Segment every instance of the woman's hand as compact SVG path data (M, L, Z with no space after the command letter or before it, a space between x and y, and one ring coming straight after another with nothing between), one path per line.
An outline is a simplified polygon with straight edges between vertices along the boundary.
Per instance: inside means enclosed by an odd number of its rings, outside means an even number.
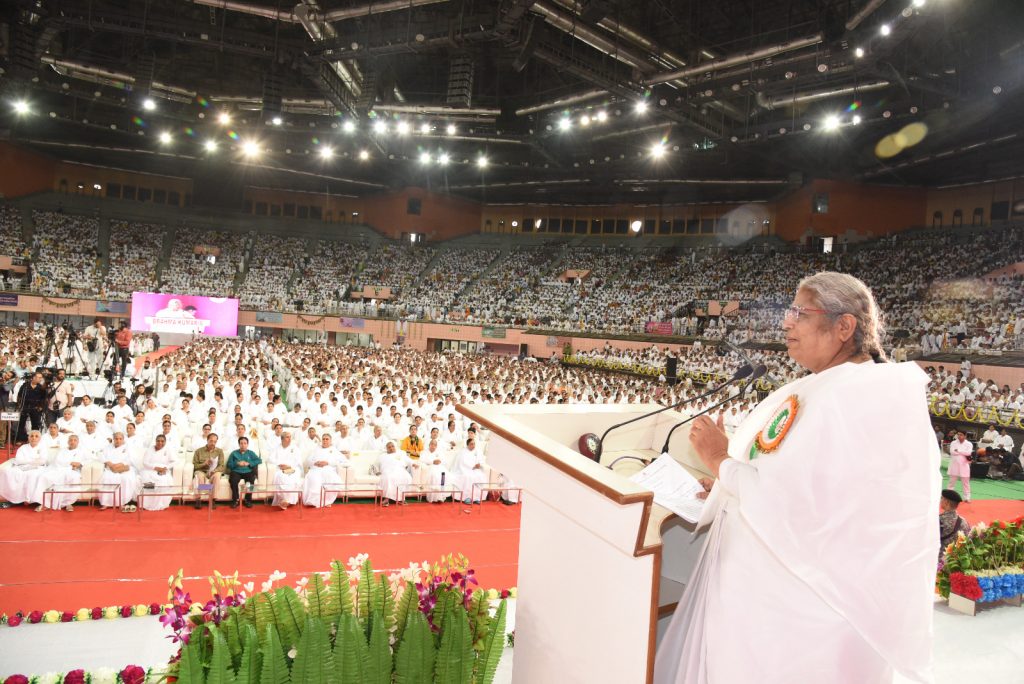
M690 441L701 460L714 477L718 477L719 467L728 457L728 438L725 433L723 422L724 414L720 414L717 423L713 422L706 416L701 416L695 420L690 432Z
M711 491L714 484L714 480L710 478L700 478L698 481L705 491L697 493L696 497L702 500L707 499Z

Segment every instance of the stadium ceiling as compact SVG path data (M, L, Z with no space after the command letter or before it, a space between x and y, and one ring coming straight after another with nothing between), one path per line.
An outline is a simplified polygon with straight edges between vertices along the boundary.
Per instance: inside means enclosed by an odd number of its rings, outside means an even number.
M1024 3L1014 0L387 0L22 0L9 3L2 30L3 126L8 137L65 159L204 178L224 177L224 167L239 169L236 178L352 194L413 185L494 202L670 202L769 199L806 176L934 185L986 180L1018 173L1024 133Z

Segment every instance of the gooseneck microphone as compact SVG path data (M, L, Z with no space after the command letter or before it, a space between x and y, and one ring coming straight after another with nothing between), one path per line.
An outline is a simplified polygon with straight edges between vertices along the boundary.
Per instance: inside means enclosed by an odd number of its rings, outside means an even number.
M745 364L738 369L728 381L694 398L689 398L673 404L609 427L601 436L595 451L594 460L599 462L603 449L603 444L608 434L615 429L661 413L701 399L716 393L732 384L750 376L755 372L751 365Z
M672 435L676 429L691 422L699 416L704 415L728 402L733 400L735 397L728 397L723 400L678 423L669 431L662 449L661 453L667 453ZM753 372L747 384L744 388L744 392L748 389L753 386L757 379L763 376L767 373L767 367L761 363ZM749 366L744 366L744 368L749 368Z

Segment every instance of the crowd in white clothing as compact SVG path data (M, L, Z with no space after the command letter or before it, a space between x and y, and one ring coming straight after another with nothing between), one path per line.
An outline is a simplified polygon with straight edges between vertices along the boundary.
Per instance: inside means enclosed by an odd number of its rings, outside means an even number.
M110 230L109 266L100 295L116 299L129 299L134 291L142 292L154 291L156 286L156 271L164 241L165 227L160 225L117 221L111 221Z
M288 298L288 285L294 271L306 250L305 241L299 238L263 235L255 243L258 247L248 264L248 270L238 294L241 306L252 308L281 310Z
M160 290L164 292L182 293L206 296L227 296L234 292L234 281L237 274L243 267L246 249L247 235L225 231L215 231L183 226L177 229L175 236L175 246L171 253L168 268L161 273ZM197 246L215 247L221 251L210 264L205 255L194 253Z
M24 256L26 252L25 244L22 236L23 224L21 211L12 205L0 205L0 255L13 257Z
M46 294L82 293L89 294L97 292L100 280L99 259L97 252L98 236L98 219L55 212L32 211L35 230L33 234L33 289Z

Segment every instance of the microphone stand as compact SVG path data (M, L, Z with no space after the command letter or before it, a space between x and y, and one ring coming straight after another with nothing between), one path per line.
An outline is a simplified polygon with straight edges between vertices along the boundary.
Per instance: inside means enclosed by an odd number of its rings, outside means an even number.
M618 428L681 406L687 403L694 402L718 392L735 382L751 375L754 371L753 367L749 365L744 365L736 371L732 377L728 381L717 387L693 398L685 399L675 404L669 405L655 411L634 418L612 426L607 429L599 439L598 446L595 452L594 459L596 462L600 462L600 458L603 451L603 443L608 434L613 430Z
M676 429L693 421L698 417L707 413L735 399L735 397L727 397L721 401L694 415L686 419L672 427L667 436L661 452L664 453L668 452L669 444L673 433ZM754 372L749 383L745 386L744 391L739 395L741 396L751 387L758 378L764 375L767 371L766 367L761 365Z

